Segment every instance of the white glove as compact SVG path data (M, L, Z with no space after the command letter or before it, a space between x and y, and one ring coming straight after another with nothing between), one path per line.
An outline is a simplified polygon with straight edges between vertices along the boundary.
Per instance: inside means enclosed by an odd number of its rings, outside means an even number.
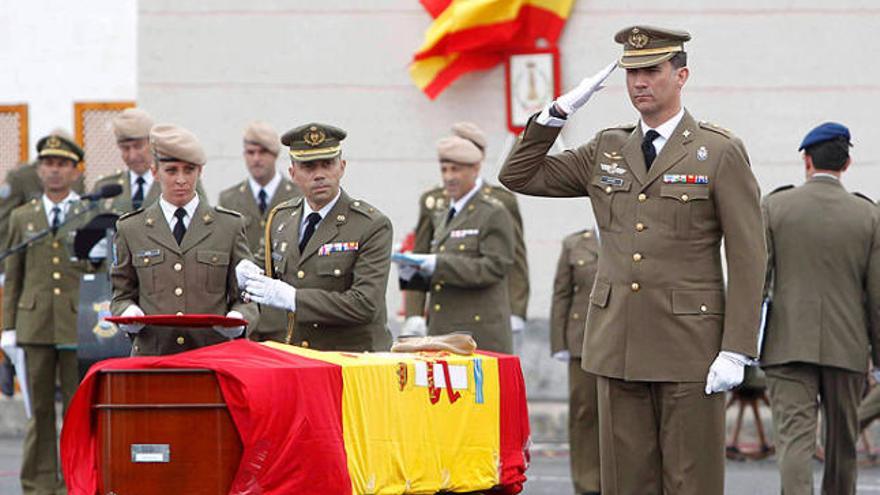
M571 356L570 351L566 350L562 350L557 352L552 355L552 358L558 361L567 363L571 361Z
M410 257L419 261L418 271L430 277L434 273L436 266L436 254L409 254Z
M875 383L880 384L880 369L876 368L875 368L871 370L871 374L875 382Z
M738 353L726 351L721 351L710 366L706 381L705 393L708 395L718 392L724 392L732 389L742 383L744 376L744 367L751 362L746 356Z
M218 326L214 326L212 329L224 337L228 339L232 339L237 337L241 335L245 330L245 326L228 327ZM232 310L227 313L225 317L232 318L236 318L243 319L243 315L239 311Z
M398 265L398 270L399 278L407 282L409 282L415 275L419 271L417 267L410 265Z
M88 258L93 259L102 259L107 257L108 249L108 242L106 237L103 238L97 243L92 247L88 254Z
M426 321L424 317L418 316L407 317L401 329L402 334L425 336L427 331Z
M249 274L245 287L247 295L251 300L260 304L269 306L294 312L296 307L296 289L292 286L280 280L270 278L263 275L257 275Z
M558 109L562 111L566 116L570 116L586 103L592 95L605 87L604 83L617 66L616 60L592 76L584 79L573 89L562 95L556 99L555 103Z
M16 338L16 332L13 328L9 330L4 330L0 336L0 349L8 355L10 360L13 360L15 357L13 352L17 345Z
M524 330L526 325L525 321L522 317L515 315L510 315L510 321L511 331L514 333L518 333Z
M237 282L240 289L245 287L246 283L251 277L263 274L263 270L250 260L243 259L236 265L235 270Z
M120 316L124 317L145 316L144 312L139 306L132 304L127 307ZM134 323L132 324L120 324L119 327L125 332L129 334L138 334L143 328L145 324L139 323Z

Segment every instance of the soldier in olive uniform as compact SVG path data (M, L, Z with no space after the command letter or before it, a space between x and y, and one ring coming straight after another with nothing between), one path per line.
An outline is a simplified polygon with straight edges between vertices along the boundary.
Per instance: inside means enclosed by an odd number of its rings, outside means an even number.
M847 192L840 182L840 175L849 168L850 132L845 126L835 123L825 123L810 131L801 144L807 179L801 187L783 187L768 196L763 203L769 259L767 292L772 294L772 309L765 334L761 361L766 377L776 433L782 492L788 495L813 494L812 459L814 455L818 407L822 406L825 425L825 467L822 492L832 494L855 494L857 469L856 446L859 432L857 411L864 385L869 354L876 366L880 365L880 211L873 202Z
M484 180L481 193L500 201L510 213L514 224L515 251L514 264L508 276L508 289L511 308L511 328L515 336L524 330L529 296L529 276L523 224L516 196L504 187L487 184ZM450 204L449 197L442 185L422 193L419 202L419 215L415 233L414 253L430 253L432 241L436 232L442 229L443 216L434 212L445 212ZM405 290L405 305L406 319L403 329L404 333L425 333L426 326L424 317L426 297L425 292L414 290ZM485 159L486 137L482 130L473 123L460 122L452 125L452 134L471 141L481 152L481 161Z
M551 353L554 358L568 364L569 390L569 434L571 474L576 494L598 495L600 487L599 434L596 377L580 368L586 317L589 306L589 294L596 275L599 247L594 230L586 230L569 235L564 239L556 270L551 311Z
M259 316L256 304L241 302L234 267L243 260L251 260L241 214L218 207L212 208L196 194L196 185L206 162L205 154L197 138L187 130L174 125L158 124L150 130L150 144L155 160L152 171L161 188L160 200L147 207L124 215L118 220L111 280L113 284L112 314L124 316L139 316L157 314L218 314L247 320L249 329L256 325ZM204 329L157 327L133 324L120 326L133 338L132 354L140 356L172 354L226 341L241 334L244 327Z
M393 227L388 218L367 202L349 197L339 186L347 164L341 157L341 142L346 136L345 131L329 125L310 123L284 133L281 142L290 148L290 176L305 196L282 203L271 212L267 240L266 272L274 279L258 273L256 268L237 270L246 283L247 295L261 305L282 309L288 313L288 326L282 342L322 350L371 351L387 350L390 346L390 334L387 329L385 296L389 270ZM252 339L263 340L264 336L248 334Z
M43 196L15 209L9 219L9 246L15 246L47 228L53 229L49 235L33 243L24 251L11 255L5 260L6 284L3 299L3 329L16 331L17 344L24 349L32 415L27 427L21 471L21 483L24 494L66 493L59 469L58 461L55 405L56 375L60 382L63 407L65 411L77 386L79 377L76 353L77 331L76 327L80 277L87 264L71 257L73 224L61 225L64 220L80 213L79 196L71 188L81 174L77 165L83 158L83 151L73 141L51 134L39 141L37 171L44 188Z
M614 39L625 46L622 57L533 116L500 173L501 182L512 190L530 195L563 197L590 196L601 238L598 274L591 293L583 355L583 369L597 375L603 494L716 494L724 491L724 398L722 393L742 382L745 366L757 353L757 338L766 256L760 208L760 192L741 141L717 126L694 120L681 104L681 91L690 75L683 43L691 38L686 32L639 26L620 30ZM617 64L626 69L627 93L641 117L639 124L610 128L599 132L589 143L558 155L546 155L568 117L600 89ZM719 247L724 240L728 278L726 286Z
M438 226L431 241L431 254L410 253L404 258L397 258L401 265L400 273L405 287L422 288L430 292L428 306L428 335L440 335L458 331L470 332L480 349L506 353L513 352L507 277L513 265L514 251L514 226L509 213L499 201L482 192L484 186L479 175L483 152L472 142L456 135L438 141L438 156L445 189L450 202L445 208L433 210L433 223Z
M127 171L118 171L110 176L99 177L94 186L93 191L100 191L105 185L116 184L122 185L122 193L112 198L105 199L102 205L104 211L117 214L122 214L150 206L159 198L161 191L161 184L156 181L153 173L154 161L149 142L149 133L154 124L153 118L145 111L139 108L127 108L113 119L113 131L121 157L126 166ZM202 201L206 197L199 180L197 191Z

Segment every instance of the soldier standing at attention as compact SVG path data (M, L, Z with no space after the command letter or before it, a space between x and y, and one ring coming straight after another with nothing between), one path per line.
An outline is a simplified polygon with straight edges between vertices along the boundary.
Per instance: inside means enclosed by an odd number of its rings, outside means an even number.
M347 162L341 156L341 143L347 133L338 127L317 123L309 123L286 132L280 141L288 147L291 160L290 177L305 196L284 202L273 210L268 220L266 270L273 278L261 274L258 267L245 263L236 268L241 280L246 280L247 295L255 302L283 310L288 314L288 326L282 342L320 350L367 351L389 350L391 340L387 327L385 297L390 264L392 229L389 219L374 207L362 200L353 199L340 188Z
M763 206L769 257L767 292L772 295L772 308L765 333L761 363L766 375L776 434L782 493L788 495L813 494L812 459L815 453L818 408L822 406L825 425L825 463L822 494L856 494L857 467L856 448L859 431L857 411L864 385L869 353L876 367L880 364L880 211L871 200L846 192L839 178L850 166L850 131L839 123L825 123L811 130L800 145L807 181L800 187L781 187L766 197Z
M515 245L514 264L508 275L508 290L510 302L511 328L516 342L524 330L529 297L529 274L523 224L515 194L503 187L489 184L481 178L482 188L480 192L500 201L509 212L513 221ZM423 193L419 201L419 215L415 233L414 253L430 253L432 241L436 232L442 229L446 213L451 202L445 188L441 185ZM403 328L404 333L424 334L426 330L425 310L426 296L424 292L419 290L406 290L406 318ZM482 130L475 124L468 122L459 122L452 125L452 134L472 142L479 149L482 163L485 158L487 139Z
M571 474L576 494L582 495L599 495L600 491L599 435L596 377L582 369L581 360L586 318L589 307L589 290L593 285L598 264L598 240L593 230L586 230L569 235L564 239L556 270L551 311L551 353L554 359L568 363L569 395L569 434Z
M256 325L259 315L256 305L240 301L234 267L241 261L251 259L240 214L220 207L212 208L196 194L196 186L206 162L205 154L197 138L184 128L169 124L157 124L150 131L150 145L155 160L151 171L161 186L160 199L151 205L122 216L117 223L111 279L113 286L111 310L114 315L137 316L160 314L216 314L247 319L249 329ZM133 324L119 326L133 338L132 355L140 356L173 354L226 341L241 334L244 327L204 329L157 327Z
M17 245L47 228L51 228L51 234L31 244L26 250L9 256L5 261L5 287L3 297L3 329L15 331L18 345L24 349L32 414L27 426L21 472L22 491L25 495L63 492L64 486L58 463L55 404L56 377L60 380L63 408L65 412L78 385L79 375L76 353L77 333L76 327L80 277L87 263L71 258L74 227L70 224L61 226L65 219L80 212L79 195L71 189L81 175L78 165L83 157L83 150L72 141L55 135L48 135L37 143L38 154L37 171L44 190L42 196L14 209L9 220L9 246Z
M249 248L258 261L264 258L264 236L266 221L271 210L280 204L300 195L295 185L276 170L276 161L281 145L278 134L269 124L257 121L248 125L244 132L243 143L244 149L243 154L249 176L246 180L221 192L219 206L241 213L244 219ZM283 340L287 326L287 317L285 312L269 307L262 307L259 324L254 336L259 339Z
M436 229L430 244L430 254L415 253L407 255L412 262L401 262L401 277L405 283L424 288L430 292L428 304L428 335L440 335L460 331L470 332L480 349L506 353L513 353L507 278L514 261L514 226L510 215L501 202L484 193L480 173L482 153L472 141L456 136L440 139L437 146L440 169L448 204L434 213Z
M602 494L719 494L724 492L724 396L720 393L742 383L744 368L757 353L757 334L766 261L759 192L743 143L722 128L694 120L681 104L681 92L690 75L683 43L691 39L689 33L636 25L619 31L614 39L624 46L622 57L532 117L501 171L499 180L513 191L531 195L565 197L590 196L601 238L598 273L591 293L582 367L597 376ZM625 70L629 98L642 119L636 124L601 130L594 139L579 148L548 157L548 152L567 119L600 88L618 63ZM725 286L720 247L724 240L728 278Z

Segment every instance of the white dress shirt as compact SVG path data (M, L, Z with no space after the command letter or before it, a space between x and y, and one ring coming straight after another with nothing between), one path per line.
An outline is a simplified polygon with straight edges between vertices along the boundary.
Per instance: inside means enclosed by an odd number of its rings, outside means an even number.
M154 181L154 177L151 170L147 168L147 170L144 174L140 176L130 170L128 174L130 181L131 196L133 198L137 191L138 186L137 181L138 177L143 177L144 181L143 188L143 195L145 200L147 195Z
M307 223L307 217L315 211L310 206L307 200L303 200L303 212L299 232L299 239L302 239L304 234ZM326 217L338 201L341 195L341 188L333 200L332 200L318 211L321 219L315 226L315 231L321 223Z
M259 192L262 188L266 193L266 202L267 206L271 201L281 181L281 175L276 171L274 176L265 186L261 186L252 176L248 176L248 182L256 203L259 204Z
M662 124L652 129L659 133L659 137L654 140L653 143L657 156L659 156L662 149L671 137L673 132L680 122L684 115L684 108L682 107L677 114ZM640 125L644 137L651 128L641 120Z
M48 225L52 226L52 209L56 206L60 207L59 223L64 221L67 217L67 213L72 202L80 199L80 197L75 191L70 191L67 197L66 197L58 203L52 202L44 193L42 196L42 201L47 219Z
M178 219L174 214L178 207L173 205L160 196L159 203L171 231L173 232ZM192 220L195 211L199 204L199 195L195 194L192 200L183 207L187 214L184 218L184 227L188 228Z

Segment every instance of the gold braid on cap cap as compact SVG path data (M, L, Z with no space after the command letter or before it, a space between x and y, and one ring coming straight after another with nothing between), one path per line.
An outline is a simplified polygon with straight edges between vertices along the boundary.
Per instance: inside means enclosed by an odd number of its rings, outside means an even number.
M334 153L341 149L341 145L337 145L337 146L325 148L321 148L309 150L290 150L289 154L294 158L311 156L323 154Z
M45 149L39 153L39 157L46 157L53 156L67 158L72 160L76 163L80 163L81 159L78 154L62 149Z
M623 56L628 57L646 56L663 54L679 52L683 52L683 47L679 46L677 47L673 47L655 48L635 50L624 50Z

